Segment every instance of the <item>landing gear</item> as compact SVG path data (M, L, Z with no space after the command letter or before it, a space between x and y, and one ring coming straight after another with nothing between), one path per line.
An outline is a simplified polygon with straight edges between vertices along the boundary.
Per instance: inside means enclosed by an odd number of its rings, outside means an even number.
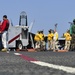
M21 50L22 48L23 50L23 46L21 42L19 41L18 43L17 41L16 48Z

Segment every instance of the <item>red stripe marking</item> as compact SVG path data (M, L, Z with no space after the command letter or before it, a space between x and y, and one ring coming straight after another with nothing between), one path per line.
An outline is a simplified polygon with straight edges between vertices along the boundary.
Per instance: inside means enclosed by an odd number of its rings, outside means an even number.
M11 39L8 43L9 44L19 37L20 37L20 34L18 34L18 35Z
M35 59L24 55L20 55L22 59L23 58L24 60L31 61L39 61Z

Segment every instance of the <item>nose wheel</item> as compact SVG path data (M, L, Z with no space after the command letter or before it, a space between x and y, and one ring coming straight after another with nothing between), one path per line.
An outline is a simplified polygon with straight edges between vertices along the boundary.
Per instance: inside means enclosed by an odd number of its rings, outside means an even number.
M23 49L23 46L21 42L19 41L18 43L17 41L16 48L20 50Z

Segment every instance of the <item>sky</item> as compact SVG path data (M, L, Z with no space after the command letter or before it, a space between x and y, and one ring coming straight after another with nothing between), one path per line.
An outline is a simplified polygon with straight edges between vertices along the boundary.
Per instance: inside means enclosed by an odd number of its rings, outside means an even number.
M34 24L31 32L34 33L35 33L39 30L44 30L44 34L46 35L48 34L48 30L51 29L53 29L54 30L56 22L58 24L57 27L57 31L59 35L60 38L63 34L64 32L65 34L66 30L70 28L70 24L67 22L72 22L73 20L74 18L75 20L75 0L5 0L7 1L3 0L0 0L0 18L1 22L2 20L3 15L7 15L9 20L11 21L12 19L13 25L18 25L19 23L19 17L21 12L24 11L26 12L28 20L28 26L30 26L31 22L35 20L35 23Z

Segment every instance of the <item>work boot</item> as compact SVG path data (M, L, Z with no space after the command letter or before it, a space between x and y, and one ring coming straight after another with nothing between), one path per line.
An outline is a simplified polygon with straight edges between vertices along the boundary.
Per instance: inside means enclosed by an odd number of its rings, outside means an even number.
M3 51L1 52L6 52L7 50L7 48L5 48L1 50Z

